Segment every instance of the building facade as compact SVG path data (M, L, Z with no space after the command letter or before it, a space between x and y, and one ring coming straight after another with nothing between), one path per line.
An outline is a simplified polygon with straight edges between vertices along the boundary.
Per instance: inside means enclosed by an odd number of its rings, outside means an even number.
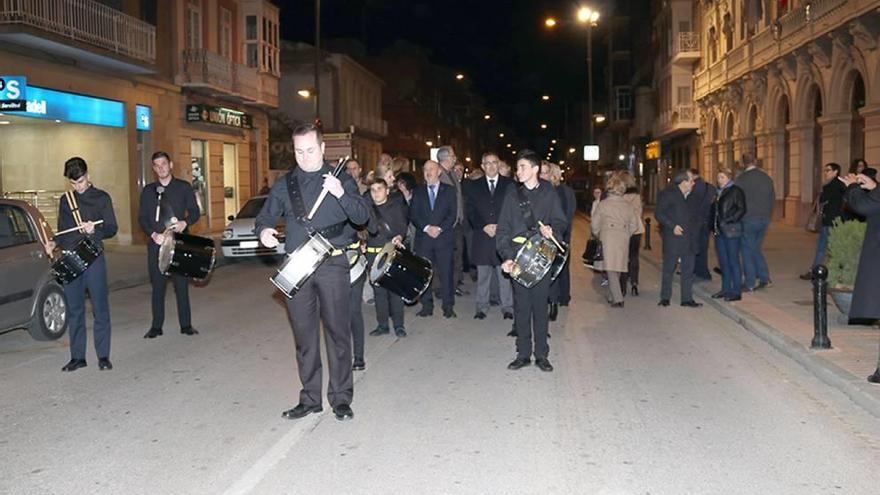
M215 232L223 229L227 217L259 189L268 169L268 110L278 105L278 9L263 0L211 0L98 2L90 0L48 0L44 2L7 2L0 5L0 77L21 76L26 77L26 111L6 112L0 118L0 189L6 195L31 198L50 219L55 217L58 196L69 186L62 174L64 160L79 155L89 163L91 181L112 195L120 228L115 243L145 243L136 221L140 189L153 179L149 155L160 149L170 153L175 163L174 174L194 184L204 217L194 228L196 232ZM87 17L95 22L81 23Z
M864 157L871 165L880 162L880 66L877 47L880 30L877 1L857 0L813 0L757 1L697 1L702 56L695 77L694 94L699 110L703 173L711 174L720 166L736 166L743 152L755 153L761 165L774 178L778 205L775 214L791 224L800 224L804 221L821 186L822 164L835 161L846 169L853 159Z

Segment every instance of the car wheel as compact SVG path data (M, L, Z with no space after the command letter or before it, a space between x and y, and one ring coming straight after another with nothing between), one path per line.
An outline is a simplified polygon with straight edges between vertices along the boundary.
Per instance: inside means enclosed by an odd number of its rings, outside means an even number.
M65 332L68 325L68 307L66 297L61 287L51 282L43 288L38 297L34 313L28 331L35 340L45 341L59 339Z

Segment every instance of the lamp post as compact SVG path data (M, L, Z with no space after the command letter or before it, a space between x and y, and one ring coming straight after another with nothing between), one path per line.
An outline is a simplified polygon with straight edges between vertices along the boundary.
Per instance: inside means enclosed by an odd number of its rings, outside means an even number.
M320 23L321 0L316 0L315 27L315 55L314 88L314 107L315 121L316 125L320 121L319 112L319 98L320 92L319 87L320 64L321 60L320 47Z
M591 144L595 144L594 137L594 129L595 125L593 115L593 81L592 58L592 30L599 18L599 12L588 7L584 6L578 10L577 17L579 22L586 24L587 32L587 46L588 96L589 137Z

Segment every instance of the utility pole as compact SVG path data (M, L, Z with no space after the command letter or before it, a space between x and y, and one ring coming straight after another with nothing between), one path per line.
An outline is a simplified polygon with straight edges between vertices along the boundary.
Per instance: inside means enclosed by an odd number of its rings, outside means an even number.
M321 56L320 39L321 17L321 0L316 0L315 25L315 35L314 88L314 105L315 123L317 124L320 120L319 112L320 90L320 84L319 80L320 74Z

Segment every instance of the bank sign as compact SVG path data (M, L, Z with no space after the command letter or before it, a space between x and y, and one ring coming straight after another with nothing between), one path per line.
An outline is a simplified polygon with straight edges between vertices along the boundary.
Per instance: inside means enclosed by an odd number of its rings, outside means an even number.
M26 77L22 76L0 76L0 112L7 112L22 111L26 109L26 89L27 91Z
M202 122L243 129L252 129L252 119L251 115L231 109L200 104L189 104L186 108L186 122Z

